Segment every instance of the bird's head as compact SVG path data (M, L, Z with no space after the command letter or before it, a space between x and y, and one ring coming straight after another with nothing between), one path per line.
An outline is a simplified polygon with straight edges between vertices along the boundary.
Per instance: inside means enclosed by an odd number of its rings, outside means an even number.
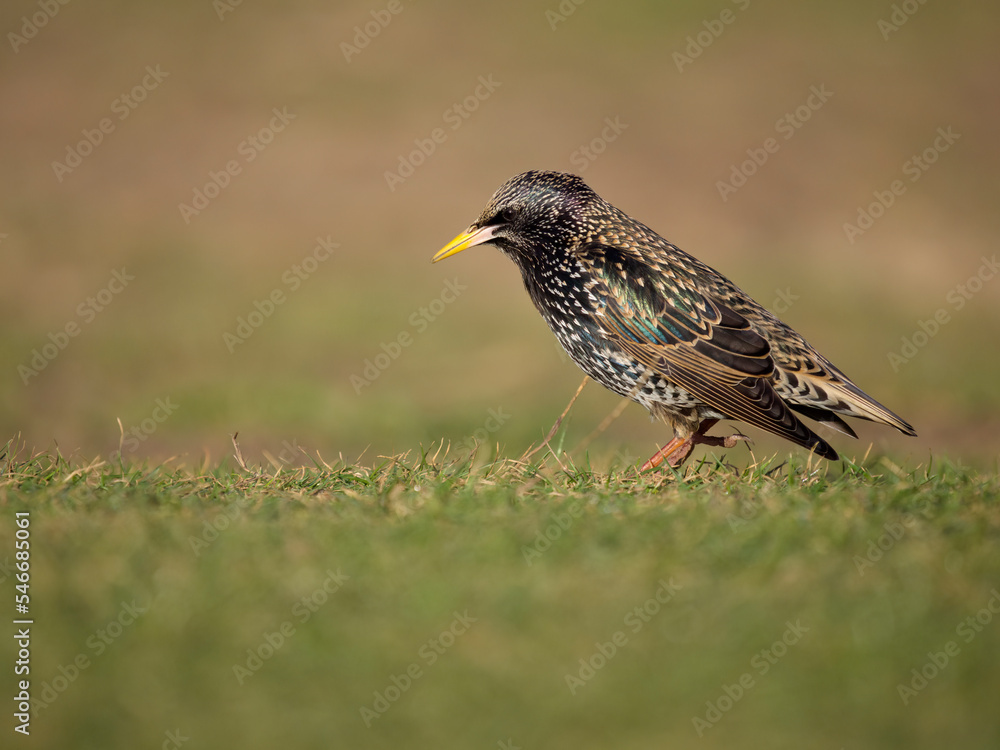
M530 171L515 176L497 190L478 219L466 230L438 252L432 260L436 262L478 245L493 243L520 265L529 264L540 255L567 246L576 239L587 233L588 216L603 202L577 175L550 171Z

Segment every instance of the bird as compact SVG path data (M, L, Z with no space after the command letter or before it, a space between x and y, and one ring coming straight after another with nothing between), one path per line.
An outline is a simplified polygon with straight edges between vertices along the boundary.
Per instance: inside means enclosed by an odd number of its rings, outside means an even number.
M669 242L653 230L604 200L577 175L554 171L529 171L516 175L498 188L477 219L431 258L435 263L479 245L494 245L517 266L530 299L571 359L591 378L618 395L637 403L673 429L674 436L641 467L642 472L666 464L677 470L697 445L732 448L749 437L739 433L723 437L706 434L720 420L736 420L776 435L831 461L840 460L837 451L802 420L806 418L857 439L845 416L890 425L906 435L916 436L913 426L868 395L801 336L719 272Z

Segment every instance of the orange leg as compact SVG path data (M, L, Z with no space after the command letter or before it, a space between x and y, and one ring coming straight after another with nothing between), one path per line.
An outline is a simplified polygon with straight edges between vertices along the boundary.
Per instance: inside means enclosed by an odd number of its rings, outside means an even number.
M693 444L691 438L683 439L675 437L642 465L640 471L643 472L661 465L663 461L674 455L673 460L669 461L669 465L676 466L685 460L690 452L693 448ZM675 455L679 450L681 455Z
M749 441L749 437L741 434L735 434L722 437L703 434L716 424L718 420L710 419L702 422L697 431L685 439L675 437L643 464L640 471L645 471L660 466L665 459L671 467L678 468L686 461L695 446L700 445L729 448L735 447L740 440Z

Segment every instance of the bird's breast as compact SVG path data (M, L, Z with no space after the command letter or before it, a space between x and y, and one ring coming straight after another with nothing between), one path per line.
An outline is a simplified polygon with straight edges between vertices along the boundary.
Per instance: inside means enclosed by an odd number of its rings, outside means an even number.
M633 400L656 414L672 410L682 410L700 407L699 402L660 373L655 372L620 348L604 326L603 313L604 303L598 286L582 267L567 266L523 274L525 285L536 307L566 353L589 377L620 396Z

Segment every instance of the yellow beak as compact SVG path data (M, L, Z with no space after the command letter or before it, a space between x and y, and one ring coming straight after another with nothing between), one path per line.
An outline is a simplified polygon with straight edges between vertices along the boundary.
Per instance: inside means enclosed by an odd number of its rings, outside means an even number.
M490 242L503 225L490 225L478 229L472 228L459 235L432 257L432 262L437 262L472 247Z

